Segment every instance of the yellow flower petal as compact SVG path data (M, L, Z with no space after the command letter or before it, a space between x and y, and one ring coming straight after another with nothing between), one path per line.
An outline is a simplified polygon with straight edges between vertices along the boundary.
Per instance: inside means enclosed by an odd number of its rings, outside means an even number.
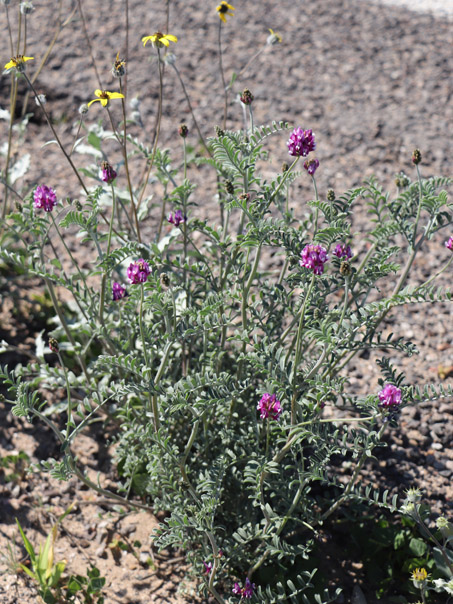
M110 99L125 98L123 94L115 92L108 92L106 91L109 98Z
M90 102L88 102L87 106L90 107L94 102L101 101L101 99L95 99L91 100Z
M226 19L224 14L223 13L219 13L219 16L221 20L225 23L226 23Z
M167 47L169 47L169 42L167 38L166 37L162 37L159 41L159 42Z
M100 97L101 97L102 93L103 92L99 89L96 89L94 92L95 96Z
M10 69L16 66L16 63L12 60L8 62L4 67L6 69Z
M99 99L103 107L106 107L108 104L109 99Z
M176 43L178 40L179 39L175 36L170 34L168 34L164 36L166 39Z
M143 44L145 47L147 42L152 40L153 36L146 36L142 38L142 39Z
M23 56L22 59L23 62L30 60L34 60L34 57L27 57Z

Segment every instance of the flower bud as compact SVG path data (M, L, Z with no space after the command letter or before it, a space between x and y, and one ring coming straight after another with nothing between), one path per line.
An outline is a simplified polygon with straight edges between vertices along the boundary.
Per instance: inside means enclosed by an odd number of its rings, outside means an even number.
M17 201L16 200L15 205L16 210L18 213L22 213L23 209L23 207L21 203Z
M170 285L170 278L168 274L166 273L162 273L160 276L160 282L163 287L168 288Z
M184 139L188 136L189 132L188 128L186 124L183 123L179 125L178 131L179 135Z
M245 105L251 105L254 99L254 97L249 89L245 88L242 93L241 97L240 98L241 102Z
M224 132L220 127L216 125L215 127L215 131L217 138L219 138L223 137L225 133Z
M75 207L78 211L82 211L82 205L80 201L79 200L75 200L73 203Z
M225 183L225 188L228 194L233 195L235 190L233 184L230 180L226 180Z
M120 78L124 76L126 72L126 67L125 69L126 61L119 59L119 52L118 52L111 71L113 77Z
M419 149L415 149L413 152L412 157L412 162L415 166L416 165L420 164L422 160L422 156L420 151Z
M102 167L102 171L101 180L105 183L110 184L116 179L117 175L116 171L113 168L107 161L103 161L101 167Z
M49 347L52 352L57 353L59 352L59 346L58 342L55 338L51 337L49 339Z
M289 164L287 162L283 162L281 168L281 169L283 173L287 172L289 168Z
M352 269L351 264L347 261L342 261L340 267L340 274L345 277L349 277L352 273Z
M335 201L335 193L333 189L328 189L327 194L327 200L331 202Z

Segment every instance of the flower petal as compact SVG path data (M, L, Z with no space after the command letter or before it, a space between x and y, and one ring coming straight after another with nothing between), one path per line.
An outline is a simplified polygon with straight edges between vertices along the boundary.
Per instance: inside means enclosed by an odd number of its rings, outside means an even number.
M107 92L109 99L125 98L123 94L116 92Z
M34 57L27 57L23 56L22 59L23 62L30 60L34 60Z
M168 34L164 36L166 39L176 43L178 40L179 39L175 36L170 34Z
M100 89L96 89L94 92L95 96L100 97L102 96L102 91Z
M159 41L159 42L167 47L169 47L169 42L167 38L166 37L162 37Z
M87 106L90 107L93 103L97 101L101 101L101 99L97 98L98 99L94 99L89 102L88 102Z
M15 67L16 65L16 63L12 60L8 62L4 67L6 69L10 69Z
M103 107L106 107L108 104L109 99L99 99Z
M219 12L219 16L221 20L225 23L226 23L226 19L224 14Z
M142 38L143 45L146 46L146 44L148 41L152 41L153 36L146 36Z

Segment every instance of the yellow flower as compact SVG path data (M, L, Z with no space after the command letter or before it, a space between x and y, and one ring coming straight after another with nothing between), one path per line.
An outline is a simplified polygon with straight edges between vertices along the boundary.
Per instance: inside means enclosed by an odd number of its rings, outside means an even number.
M218 5L216 9L219 14L219 18L225 23L226 23L226 15L233 16L234 16L234 13L228 11L233 11L236 9L231 5L226 2L227 1L222 1L219 6Z
M412 573L412 579L416 581L423 582L427 580L428 574L425 568L419 568L421 569L416 568Z
M276 44L282 42L282 38L281 35L269 28L270 35L268 36L267 40L267 44L270 45Z
M101 102L102 106L106 107L111 99L125 98L123 94L115 92L110 92L105 90L101 90L97 89L94 93L98 98L92 100L88 103L88 107L93 103L97 101Z
M144 47L148 41L151 41L153 47L160 48L164 46L169 47L169 41L176 43L178 39L176 36L169 34L162 34L161 32L157 32L152 35L143 37L142 40Z
M5 69L9 70L11 69L15 69L19 72L24 72L25 68L23 64L27 61L32 60L35 58L33 57L27 57L22 55L18 55L16 56L11 58L11 60L5 65Z

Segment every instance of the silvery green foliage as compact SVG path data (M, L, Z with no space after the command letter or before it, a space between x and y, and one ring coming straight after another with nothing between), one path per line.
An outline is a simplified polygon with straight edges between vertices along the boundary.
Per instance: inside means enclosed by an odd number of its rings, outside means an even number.
M194 218L194 207L205 203L202 193L172 165L170 152L158 150L155 157L156 175L163 187L163 199L146 201L144 215L165 203L169 209L185 209L190 219L179 228L164 228L160 238L138 241L128 217L128 199L120 191L114 244L107 255L104 212L111 199L109 188L95 187L79 205L62 208L55 218L61 230L78 228L85 255L91 254L90 269L65 268L57 257L49 261L49 217L34 212L31 195L22 212L10 215L18 244L1 252L2 258L30 274L42 277L50 292L53 285L66 288L74 300L70 307L59 311L53 336L59 340L65 365L44 362L2 373L17 415L52 422L44 413L46 404L36 387L68 386L58 411L68 419L53 429L63 445L61 459L46 462L44 467L63 480L74 472L84 478L70 449L79 434L104 410L115 429L115 451L120 491L126 499L137 495L152 508L169 512L156 534L158 545L184 547L198 576L202 577L202 560L215 564L201 587L221 601L238 601L231 594L232 583L250 573L258 586L253 602L331 602L335 596L312 588L313 573L298 572L298 561L309 558L321 524L345 501L360 501L396 510L397 500L360 483L360 467L383 443L382 434L397 424L398 414L380 410L376 391L359 398L349 391L347 365L360 351L381 350L382 383L392 383L403 391L403 405L453 394L442 386L411 385L385 355L389 351L410 356L418 351L411 342L383 333L384 317L404 305L450 301L452 295L431 285L410 286L409 271L425 240L453 222L446 189L452 182L436 178L408 183L394 199L374 179L327 202L321 198L308 203L303 221L296 220L286 203L291 183L301 174L294 170L277 174L270 182L261 177L255 165L268 156L263 147L268 137L287 131L286 123L256 128L249 138L242 132L227 132L209 142L213 157L197 160L216 169L220 182L229 181L230 194L219 188L220 221L213 224ZM341 261L331 255L336 242L352 242L351 221L356 204L368 204L372 225L362 236L370 245L351 260L346 276ZM144 286L128 285L128 298L113 302L108 289L101 294L103 280L124 282L128 263L143 257L153 269ZM332 257L319 277L299 266L301 249L310 242L324 246ZM284 409L279 421L261 421L256 408L261 395L274 392ZM338 459L350 461L353 469L347 486L338 479ZM150 158L151 150L129 136L134 152ZM101 133L88 139L97 152L102 148ZM392 294L382 287L391 275L397 285ZM269 258L280 257L278 271L270 269ZM324 404L333 410L333 419L324 416ZM94 166L85 173L98 178ZM319 225L313 240L314 222Z

